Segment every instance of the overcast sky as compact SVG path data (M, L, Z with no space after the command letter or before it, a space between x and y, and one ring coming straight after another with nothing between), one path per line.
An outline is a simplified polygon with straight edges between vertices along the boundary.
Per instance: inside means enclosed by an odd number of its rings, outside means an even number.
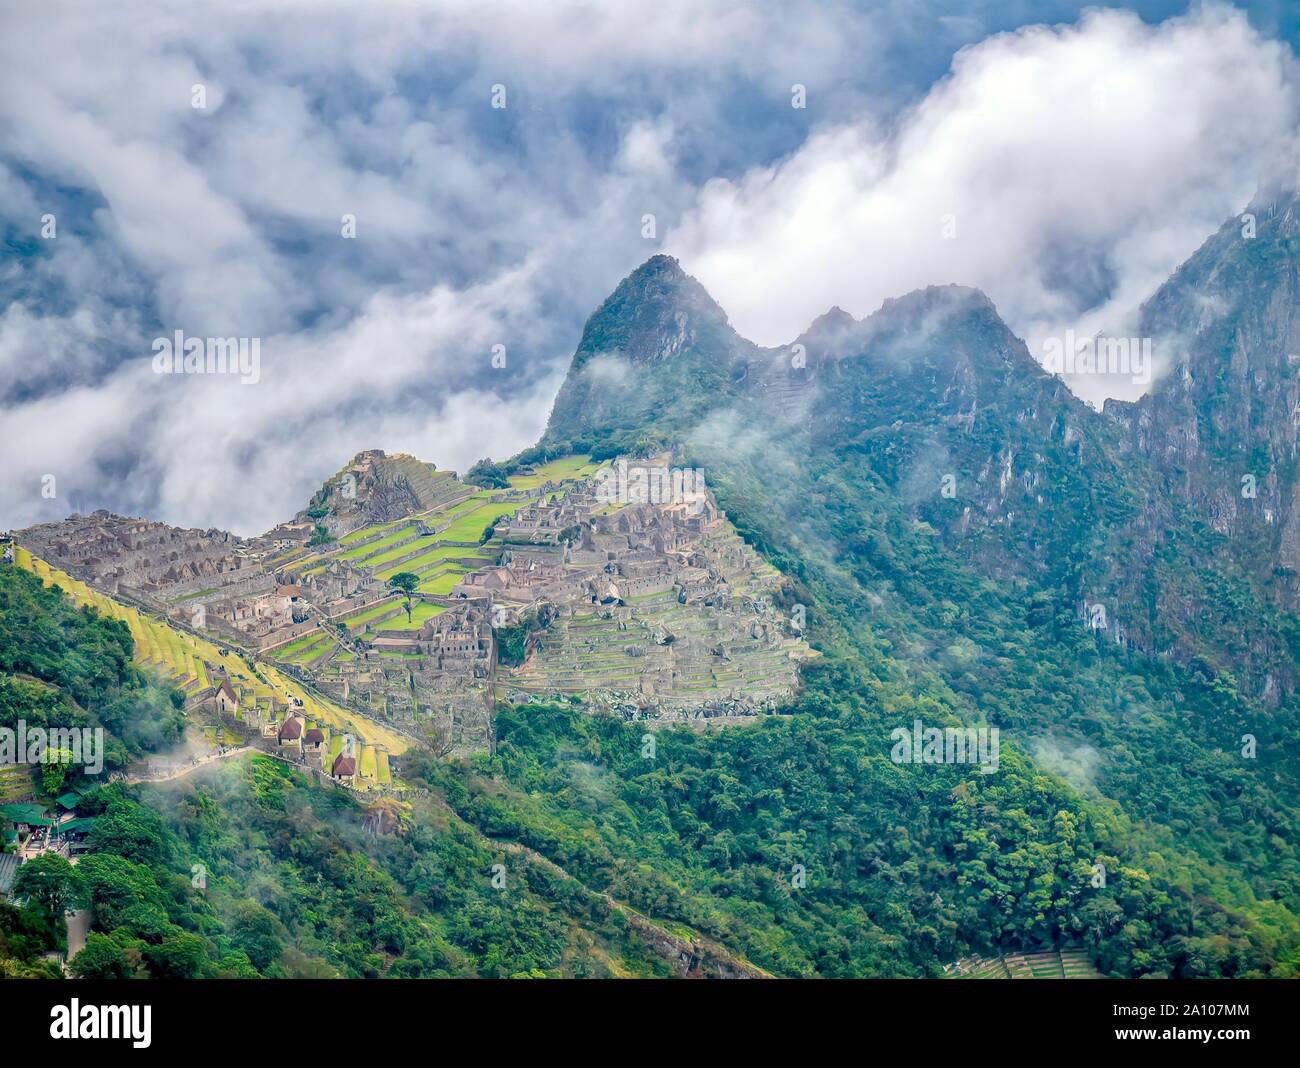
M1259 3L1250 10L1166 3L1087 12L1073 3L713 3L648 0L605 5L341 1L44 3L0 9L0 528L102 508L253 535L300 509L319 483L363 447L403 451L461 470L485 454L501 459L536 441L586 317L629 271L655 252L669 251L712 292L741 333L765 345L790 341L832 304L860 317L917 286L954 282L981 287L1035 353L1063 331L1125 333L1140 302L1226 218L1243 210L1261 179L1293 166L1297 76L1284 4ZM260 380L153 373L153 343L176 332L260 339ZM1086 380L1072 385L1093 403L1121 387Z

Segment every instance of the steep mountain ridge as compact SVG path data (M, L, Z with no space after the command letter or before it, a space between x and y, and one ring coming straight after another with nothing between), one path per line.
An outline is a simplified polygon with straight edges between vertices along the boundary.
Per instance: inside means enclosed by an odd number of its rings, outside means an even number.
M1087 793L1098 792L1138 821L1137 837L1187 858L1179 877L1190 887L1293 930L1298 905L1295 790L1300 720L1292 693L1295 670L1285 622L1252 579L1250 553L1213 533L1210 514L1198 500L1172 492L1160 458L1129 447L1113 417L1087 407L1037 364L982 294L957 287L934 287L891 301L863 321L832 313L780 351L750 349L744 373L683 403L666 396L657 411L609 406L621 419L592 421L557 405L543 445L651 442L706 470L721 502L746 536L799 581L814 619L814 645L857 663L905 702L935 699L965 722L987 722ZM747 347L728 335L713 362L733 368Z
M932 287L890 300L860 322L834 308L788 346L764 350L741 339L678 264L658 256L629 276L592 321L552 414L543 445L613 438L624 446L704 444L723 452L728 439L753 446L771 436L767 462L796 467L816 451L852 452L866 462L857 476L909 501L917 518L935 527L948 545L978 559L983 573L998 579L1064 571L1064 595L1080 613L1101 607L1094 624L1121 644L1188 663L1201 659L1213 673L1236 669L1245 692L1274 701L1296 689L1295 644L1270 641L1266 632L1288 629L1276 612L1292 608L1294 581L1273 590L1267 572L1293 540L1281 518L1292 501L1294 430L1261 444L1259 522L1224 527L1225 476L1195 449L1180 461L1179 429L1195 423L1172 377L1139 405L1108 405L1103 415L1077 399L1060 378L1043 370L981 292L958 286ZM628 377L600 381L585 357L597 335L608 342L600 357L614 366L642 366L633 354L666 353L673 372L630 387ZM653 291L655 313L614 321L646 289ZM1251 435L1231 424L1221 433L1224 448L1241 452ZM1269 422L1292 400L1287 394L1255 415ZM1230 533L1241 547L1227 558L1214 535ZM1277 543L1263 564L1253 540ZM1190 263L1169 285L1186 288ZM1176 303L1162 289L1152 307ZM690 327L701 308L708 330ZM1205 471L1188 475L1187 462Z
M1165 618L1189 617L1180 635L1182 657L1201 656L1218 670L1237 670L1245 691L1274 704L1295 689L1297 643L1294 615L1300 604L1300 318L1300 207L1296 195L1260 194L1241 216L1229 220L1189 258L1143 307L1138 332L1154 339L1155 350L1168 366L1153 390L1136 403L1108 401L1104 410L1126 462L1149 458L1170 511L1180 508L1191 514L1181 551L1192 573L1231 572L1235 600L1249 599L1252 611L1230 615L1241 640L1229 641L1226 628L1203 630L1189 619L1200 609L1196 586L1170 589L1159 611Z
M1102 420L1034 360L983 293L960 286L933 287L887 301L875 314L859 321L836 309L819 318L794 343L777 349L759 349L711 316L714 332L690 331L692 343L677 350L675 375L658 381L653 404L630 402L621 381L608 385L592 380L581 348L553 411L543 445L610 438L630 447L645 440L721 453L750 448L764 452L764 462L793 469L830 450L866 461L854 475L915 505L919 518L984 557L991 575L1017 575L1078 553L1059 539L1062 530L1094 529L1098 540L1131 512L1132 501L1151 479L1146 470L1119 477L1085 475L1118 466ZM614 327L607 320L638 286L642 271L660 279L668 269L652 261L622 284L600 315L600 336L627 339L638 331L690 319L691 312L658 314ZM683 282L673 263L674 290L659 289L655 299L662 305L669 292L687 292L691 307L699 307L698 283ZM1114 584L1100 573L1076 594L1100 600ZM629 342L635 352L664 351L664 343L640 336ZM990 525L1010 532L1009 539L973 540ZM682 371L705 367L710 377L687 380ZM570 383L585 393L583 405L572 405ZM653 392L638 386L634 396L642 400ZM718 346L711 354L699 347L710 340Z
M684 428L708 410L718 397L733 395L748 363L762 351L735 332L723 311L698 282L684 272L674 258L656 255L627 277L587 321L569 372L554 404L549 426L607 432L633 421L666 420Z
M654 974L664 969L637 945L674 955L709 944L777 975L940 975L944 962L1015 951L1082 952L1106 975L1288 976L1300 965L1300 717L1288 686L1285 620L1203 502L1173 491L1170 473L1125 437L1122 417L1089 409L1035 362L980 291L945 285L904 295L860 321L832 308L789 345L764 349L741 338L709 295L670 258L657 256L629 276L589 320L541 444L502 464L484 461L465 501L423 509L418 488L439 473L413 459L364 452L329 481L298 519L261 539L274 617L269 657L383 719L418 721L435 695L462 697L473 678L476 736L496 742L470 759L442 760L450 734L412 740L393 782L371 785L385 803L417 789L407 834L349 845L419 905L334 950L325 944L350 896L321 903L320 924L281 914L304 948L347 974L489 973ZM601 498L600 463L628 454L708 475L703 509ZM282 820L304 802L299 779L260 758L249 763L244 785L292 886L311 883ZM996 774L967 762L899 763L890 739L919 725L1001 732ZM671 691L709 708L763 682L776 712L716 731L652 723L651 699ZM534 860L508 908L466 874L495 853ZM201 787L197 807L242 812L246 801ZM610 911L647 919L653 937L636 941ZM537 594L568 598L567 614L532 612ZM416 579L414 606L386 585L406 571ZM327 827L313 825L312 851L330 855ZM272 617L234 613L231 620L255 630ZM810 645L796 688L783 681Z

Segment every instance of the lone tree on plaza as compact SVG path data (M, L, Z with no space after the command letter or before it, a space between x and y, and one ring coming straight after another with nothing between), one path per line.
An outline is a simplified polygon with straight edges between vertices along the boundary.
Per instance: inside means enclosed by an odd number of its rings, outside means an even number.
M418 586L420 579L415 573L407 572L400 572L389 578L389 586L405 594L405 607L409 623L412 617L412 596Z

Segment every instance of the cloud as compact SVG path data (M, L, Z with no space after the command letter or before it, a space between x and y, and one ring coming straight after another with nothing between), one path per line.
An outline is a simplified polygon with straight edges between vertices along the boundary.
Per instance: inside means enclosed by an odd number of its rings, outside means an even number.
M794 41L822 50L803 61L821 72L847 67L851 50L820 21L808 29L782 4L698 13L685 3L523 9L515 5L311 3L288 8L246 3L83 5L57 2L14 13L0 50L0 231L15 234L21 257L0 263L0 430L8 469L0 497L6 523L18 525L104 505L191 525L222 525L250 534L293 512L317 484L359 448L403 449L460 469L484 455L507 456L536 440L585 317L621 277L658 248L641 234L647 212L666 225L692 200L693 188L678 172L683 155L700 167L722 140L711 131L693 74L721 83ZM151 340L179 329L187 335L258 338L263 364L257 386L150 373ZM509 88L509 108L491 109L489 91L498 81ZM46 212L58 217L55 240L37 233ZM56 475L57 498L39 493L45 474ZM343 237L344 215L356 219L356 239ZM497 344L508 353L504 369L490 363Z
M1149 28L1120 14L1092 14L1076 28L1018 30L960 53L947 80L925 84L1003 14L943 18L943 6L742 4L647 0L624 4L376 3L348 0L85 3L53 0L9 12L0 42L0 336L0 517L12 527L99 507L254 534L299 509L315 487L360 448L400 449L460 470L486 454L499 459L535 441L587 316L629 271L667 243L755 339L787 341L833 302L861 314L911 287L952 280L983 286L1021 333L1126 307L1249 193L1261 146L1284 132L1290 82L1279 50L1221 11ZM150 372L151 341L179 329L188 335L260 338L262 375L256 386ZM1079 101L1095 82L1118 94L1124 109ZM939 215L956 214L958 240L939 242ZM490 107L492 85L507 86L508 108ZM807 109L790 107L793 84L807 87ZM45 213L58 217L53 241L38 232ZM57 498L41 496L45 474L56 475ZM343 215L356 216L356 239L342 236ZM506 368L491 365L493 345L505 345Z
M42 441L42 448L15 451L9 465L21 502L42 517L52 517L102 498L116 466L127 465L130 485L115 483L115 498L125 506L152 507L169 516L194 517L248 534L263 531L301 507L322 479L360 449L377 446L416 454L445 466L463 466L491 450L504 457L534 442L543 428L550 401L559 385L558 368L535 378L529 388L495 391L486 377L482 386L471 385L464 364L475 361L488 370L494 339L516 335L535 312L527 279L507 273L493 283L456 292L442 286L420 295L380 294L344 328L275 335L261 340L262 367L256 385L243 385L233 376L157 375L148 351L141 352L95 388L68 390L15 409L4 429L18 441ZM44 474L55 474L61 493L52 501L38 495ZM432 399L422 384L446 383Z
M1049 735L1045 735L1029 739L1030 748L1035 761L1049 772L1056 775L1081 792L1095 792L1097 776L1102 766L1102 754L1093 746L1083 741Z
M667 246L727 310L738 331L761 344L784 344L833 303L861 317L890 297L922 286L952 282L980 287L1041 359L1045 337L1127 329L1139 304L1230 214L1243 208L1273 160L1287 151L1296 116L1292 63L1286 48L1254 32L1243 15L1226 8L1210 7L1151 27L1125 11L1090 11L1074 26L1030 27L998 35L958 53L950 74L893 125L864 121L822 129L788 157L735 178L708 182L697 205L669 236ZM1084 380L1071 385L1093 401L1115 388L1113 383Z

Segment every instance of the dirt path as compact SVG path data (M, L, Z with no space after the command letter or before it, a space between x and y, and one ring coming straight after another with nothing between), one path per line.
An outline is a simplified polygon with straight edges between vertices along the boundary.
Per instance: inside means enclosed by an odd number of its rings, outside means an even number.
M727 949L721 945L694 932L688 937L677 935L638 911L602 891L593 890L563 868L536 851L520 844L498 840L483 836L494 845L516 855L522 855L563 878L571 880L605 901L613 910L622 914L630 926L651 949L669 962L679 977L703 977L749 979L775 977Z
M65 918L67 929L67 951L65 961L72 961L85 945L90 919L90 909L83 909L66 913Z
M254 750L253 746L243 746L220 753L211 754L191 764L164 774L145 775L127 774L126 781L132 785L146 782L150 783L172 781L186 777L193 772L217 762Z
M687 936L679 935L605 892L594 890L558 864L531 848L516 842L494 838L463 818L455 809L444 801L431 796L430 800L450 817L473 833L490 846L543 867L558 877L576 884L607 903L611 909L624 917L628 924L649 948L668 962L678 977L689 978L711 977L716 978L771 979L776 977L716 942L690 930Z

